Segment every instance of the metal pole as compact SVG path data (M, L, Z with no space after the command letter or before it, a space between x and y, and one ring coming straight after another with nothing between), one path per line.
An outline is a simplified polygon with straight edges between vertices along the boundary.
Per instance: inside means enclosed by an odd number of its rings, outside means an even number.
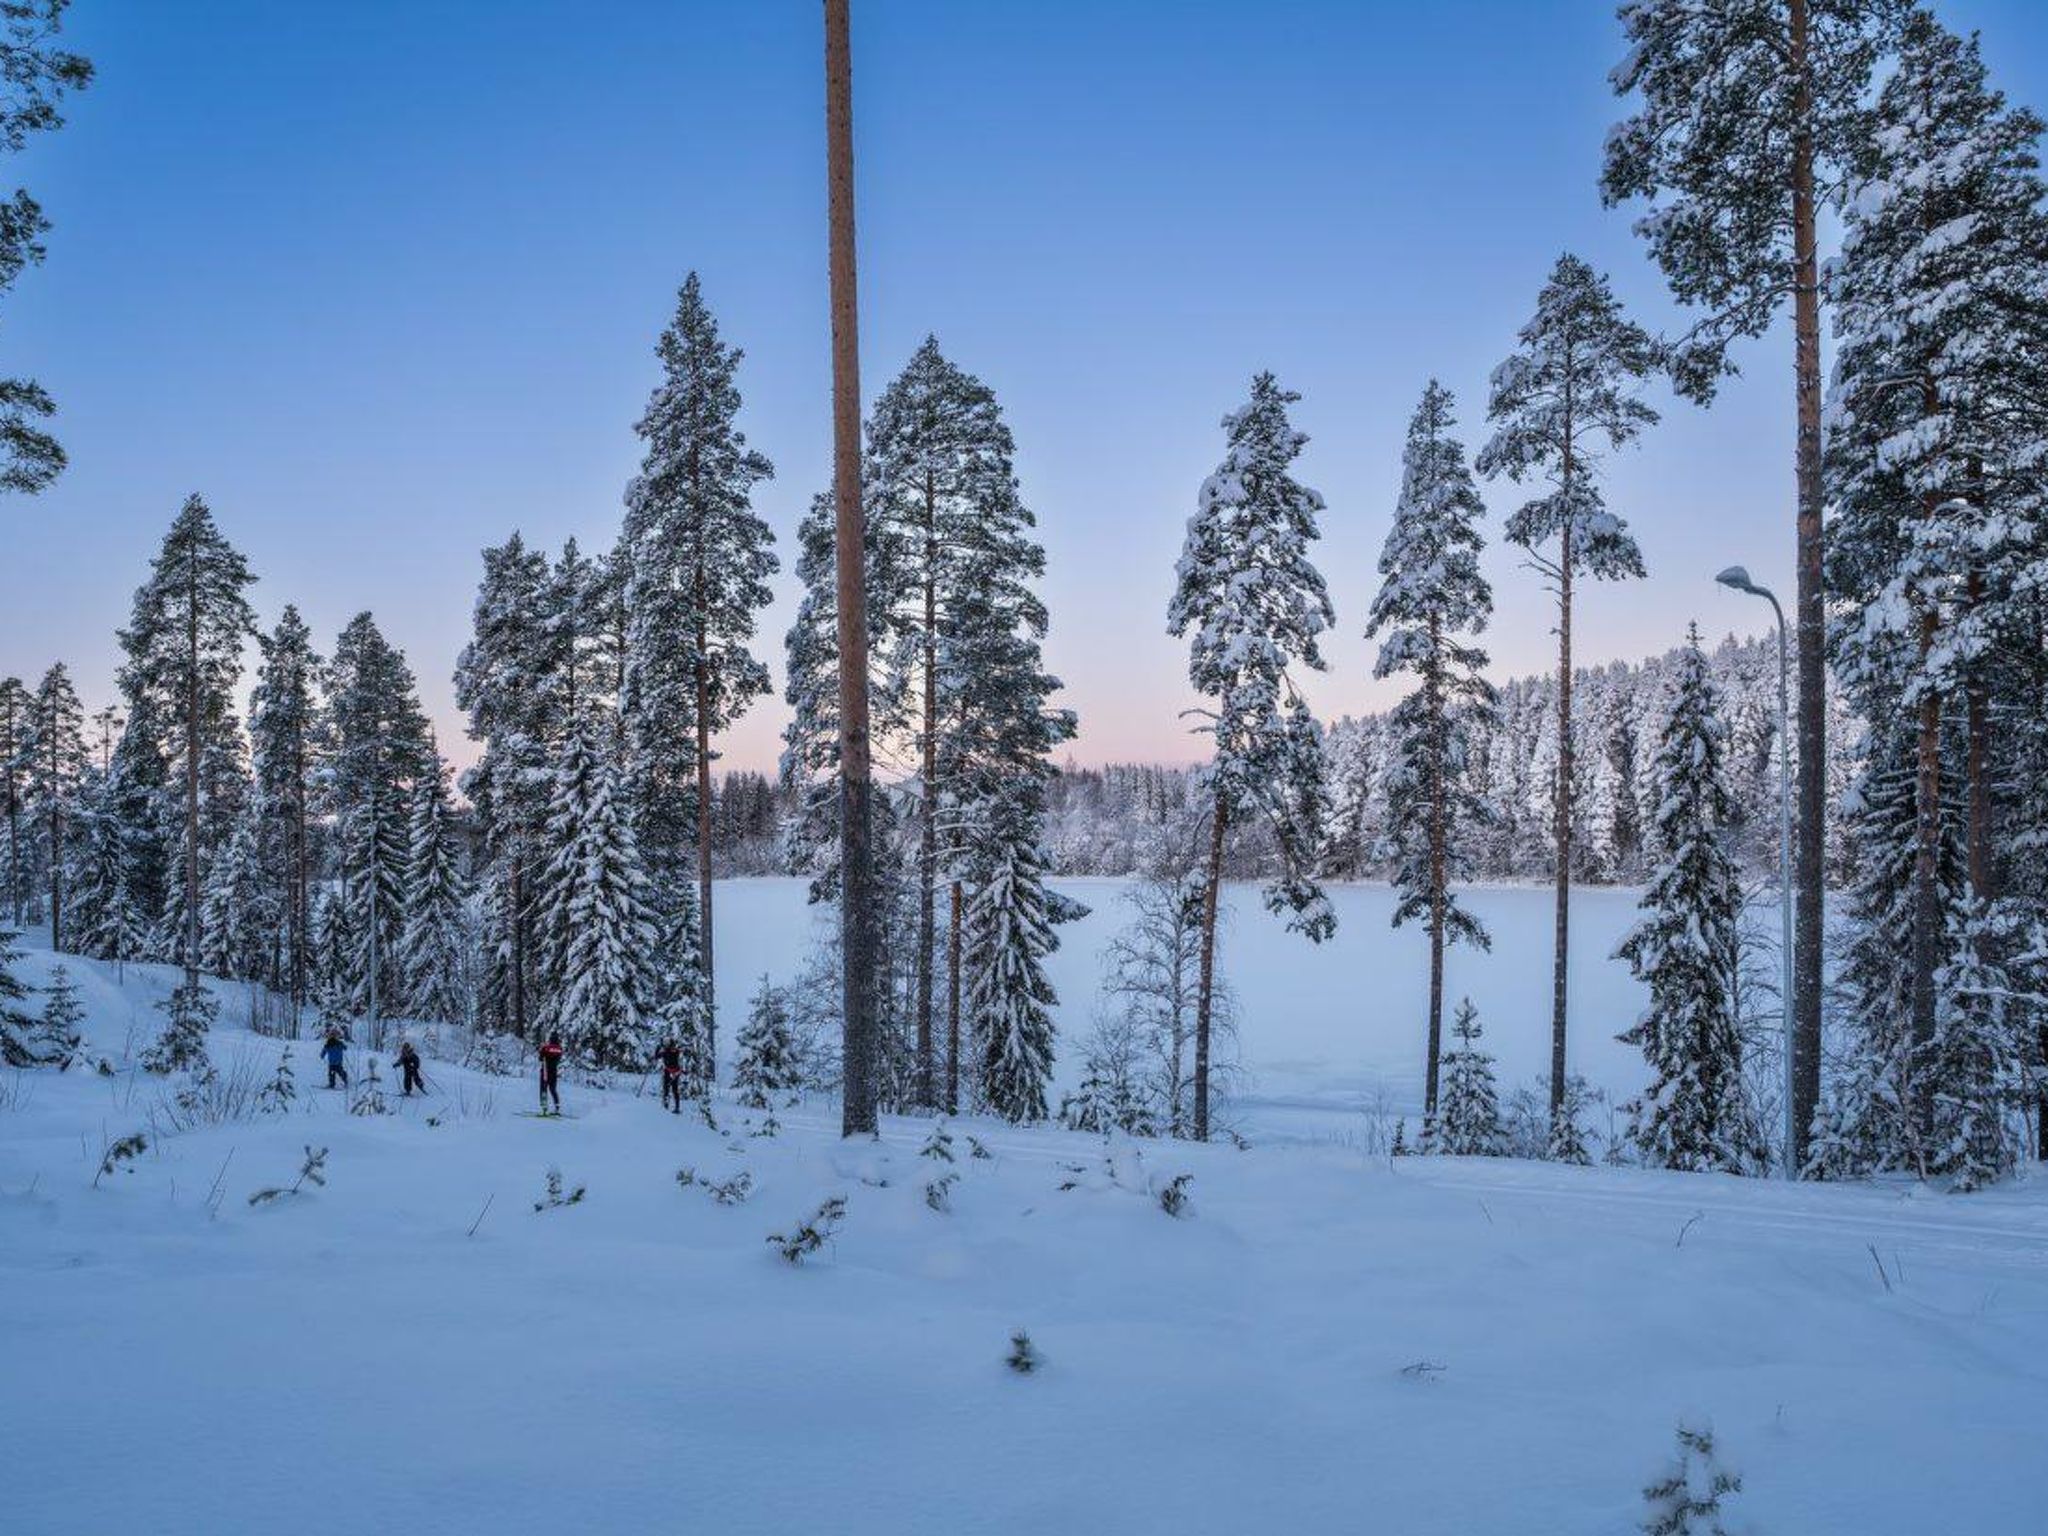
M1797 1144L1795 1114L1792 992L1794 956L1791 868L1792 852L1792 780L1789 735L1789 666L1787 632L1783 611L1774 595L1768 594L1778 621L1779 681L1779 735L1781 824L1780 881L1781 930L1781 1013L1784 1031L1784 1177L1795 1181L1799 1174L1794 1160Z

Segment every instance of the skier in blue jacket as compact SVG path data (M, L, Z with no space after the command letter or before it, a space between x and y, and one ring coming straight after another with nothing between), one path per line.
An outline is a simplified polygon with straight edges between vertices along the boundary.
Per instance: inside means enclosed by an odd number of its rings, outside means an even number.
M326 1033L320 1054L326 1064L328 1073L327 1087L331 1089L345 1087L348 1083L348 1075L345 1068L346 1042L338 1028L330 1027Z

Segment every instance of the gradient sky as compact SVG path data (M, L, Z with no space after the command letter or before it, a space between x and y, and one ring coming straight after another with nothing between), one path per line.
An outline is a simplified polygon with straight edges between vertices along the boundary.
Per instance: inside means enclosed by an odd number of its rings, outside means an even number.
M61 656L92 709L113 694L114 628L181 498L198 490L255 567L263 623L293 600L325 640L366 607L408 655L451 757L468 760L448 674L468 630L480 548L519 528L533 541L607 546L639 451L630 429L656 376L651 345L692 267L744 362L745 430L779 468L760 503L784 541L829 468L820 12L815 0L77 0L65 35L100 71L66 127L8 165L55 219L49 257L0 308L0 366L50 386L73 467L50 493L0 504L0 670L32 679ZM1341 629L1311 696L1329 716L1389 703L1360 634L1395 493L1406 416L1432 373L1457 392L1468 442L1483 435L1484 385L1560 250L1594 261L1646 325L1681 321L1621 213L1601 210L1595 185L1619 30L1603 0L970 3L854 0L863 367L870 400L928 331L1001 397L1049 556L1050 658L1083 722L1076 760L1191 759L1183 652L1162 622L1186 515L1222 448L1217 422L1264 367L1301 392L1302 476L1329 500L1322 555ZM1791 550L1790 340L1781 334L1744 349L1745 374L1710 413L1666 401L1666 423L1611 466L1609 498L1640 535L1651 578L1586 592L1576 637L1587 662L1661 651L1696 617L1711 634L1760 628L1758 605L1710 584L1731 560L1788 590ZM1950 25L1981 28L1993 76L2016 98L2048 108L2048 8L2033 0L1940 0ZM1488 641L1501 677L1545 666L1552 618L1533 576L1494 549L1498 617ZM729 765L769 768L784 712L764 703L726 742ZM776 669L795 586L785 573L761 643ZM1517 498L1490 487L1491 537Z

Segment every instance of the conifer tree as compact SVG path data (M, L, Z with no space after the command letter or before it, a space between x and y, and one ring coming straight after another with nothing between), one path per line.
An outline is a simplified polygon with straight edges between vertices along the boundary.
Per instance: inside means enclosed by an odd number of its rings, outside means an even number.
M405 880L404 921L400 947L406 1012L411 1016L434 1023L457 1024L466 1022L464 899L448 815L446 770L430 746L431 764L414 785Z
M2033 1046L2022 1002L2040 1005L2041 999L2025 997L1997 956L2012 949L2009 936L1999 933L2000 920L1984 903L1972 899L1956 915L1953 951L1936 980L1942 1004L1934 1037L1928 1042L1915 1075L1928 1102L1929 1137L1927 1172L1951 1178L1959 1191L1973 1191L2012 1174L2023 1146L2013 1118L2025 1099Z
M1827 805L1825 614L1822 562L1822 419L1820 214L1839 202L1847 170L1866 143L1865 93L1906 0L1628 0L1619 10L1628 54L1609 76L1618 95L1639 97L1637 108L1607 138L1600 190L1608 206L1639 199L1649 204L1634 224L1678 299L1705 312L1672 357L1678 392L1706 404L1729 369L1729 349L1737 339L1763 336L1790 295L1793 318L1796 440L1798 837L1793 1064L1795 1163L1804 1161L1804 1140L1819 1094L1825 841Z
M76 1060L83 1048L84 1040L80 1027L85 1015L76 984L68 967L60 963L51 968L45 1005L36 1030L36 1051L41 1062L64 1068Z
M1420 685L1393 713L1397 758L1387 781L1387 819L1395 849L1394 881L1401 895L1392 917L1394 927L1420 918L1428 928L1430 982L1426 1033L1425 1124L1437 1113L1445 945L1460 942L1490 949L1486 928L1451 894L1451 880L1470 874L1464 833L1484 819L1483 805L1469 787L1465 768L1470 724L1492 710L1495 692L1482 675L1488 657L1464 637L1483 630L1491 611L1491 591L1477 564L1483 541L1475 525L1485 510L1456 437L1452 394L1431 379L1409 425L1400 498L1378 568L1385 579L1371 609L1366 638L1381 637L1374 677L1412 672Z
M321 762L325 727L316 690L324 665L313 649L311 632L293 605L287 605L273 631L261 638L262 658L252 693L250 727L252 765L260 803L271 832L264 845L275 853L269 879L277 892L283 917L281 974L275 978L288 991L295 1013L309 998L312 962L311 901L313 856L311 818L314 777Z
M715 1052L711 806L712 741L771 687L766 667L748 649L776 567L771 530L752 508L753 488L774 473L766 457L749 449L735 422L742 402L735 381L742 352L723 343L694 271L685 278L673 318L656 345L664 373L636 429L647 448L640 471L626 491L627 515L620 548L628 621L624 667L624 700L645 856L663 887L681 880L684 852L693 850L697 883L695 987L701 990L706 1050ZM675 939L687 942L687 929L672 925Z
M69 0L10 0L0 11L0 149L19 153L33 135L62 126L61 106L67 93L86 88L94 76L89 61L55 45ZM39 423L53 415L56 405L46 390L31 378L0 379L0 490L34 494L48 486L66 466L66 455L59 444ZM19 188L0 207L0 294L11 288L26 267L44 260L42 237L51 225L29 192Z
M154 759L156 772L182 782L182 794L174 798L167 781L161 794L160 820L173 831L167 846L182 849L182 876L166 893L166 914L177 918L170 953L186 967L186 986L197 988L201 867L212 841L202 818L202 791L210 813L219 786L209 780L208 764L231 749L239 736L233 701L245 642L255 634L253 615L243 591L254 580L242 556L221 536L204 501L188 497L134 599L130 623L119 635L126 657L119 681L130 706L128 733L138 737L136 756ZM147 781L131 772L127 782L141 789Z
M62 662L47 670L31 702L28 741L27 803L30 810L43 825L52 950L76 949L75 935L64 925L64 875L69 859L67 824L86 764L82 708Z
M654 934L637 844L614 766L597 748L589 724L578 722L566 739L559 759L548 836L555 853L545 883L550 932L561 935L560 984L553 1015L565 1038L588 1065L600 1069L634 1067L650 1059L657 1035L654 999L657 982L651 965Z
M18 934L10 928L0 927L0 1066L23 1067L37 1064L36 1021L20 1006L29 990L14 970L19 961Z
M1722 1462L1711 1426L1682 1420L1677 1431L1678 1451L1668 1468L1644 1489L1646 1512L1640 1528L1647 1536L1733 1536L1725 1517L1723 1502L1742 1489L1742 1478Z
M351 1006L369 1015L373 1033L403 993L402 949L409 808L414 784L437 769L413 677L403 655L387 643L368 612L353 618L338 638L329 672L326 734L332 747L324 774L325 804L338 823L343 891L356 908L350 920L364 951L358 964L362 989L350 997Z
M771 1109L778 1098L802 1087L802 1072L792 1028L792 1012L788 994L764 976L750 1003L748 1019L739 1034L734 1084L741 1103L753 1109Z
M1573 737L1572 628L1575 578L1614 579L1644 575L1641 555L1623 520L1607 510L1597 481L1601 454L1627 445L1658 418L1636 393L1660 366L1660 349L1647 333L1625 318L1606 281L1576 256L1561 256L1538 298L1536 314L1519 332L1519 348L1494 371L1488 413L1497 430L1476 460L1482 474L1545 483L1549 489L1517 510L1506 523L1506 538L1529 552L1529 560L1550 586L1558 603L1557 753L1552 792L1552 830L1556 885L1550 1104L1555 1117L1566 1092L1568 938L1576 782Z
M203 1074L211 1069L206 1040L218 1013L218 1001L210 991L196 982L184 981L156 1005L165 1016L164 1030L140 1060L145 1070L160 1076L189 1069Z
M215 854L207 868L201 903L201 966L207 973L227 979L251 979L257 974L265 938L275 930L278 913L273 911L260 863L254 808L238 820L235 830Z
M1740 876L1727 846L1733 804L1726 780L1727 735L1719 697L1692 626L1661 731L1653 777L1655 871L1639 904L1645 915L1615 951L1649 990L1649 1007L1621 1039L1642 1049L1652 1080L1632 1108L1631 1136L1651 1164L1671 1169L1745 1171L1753 1161L1756 1140L1744 1120L1741 1044L1734 994L1742 901Z
M90 774L79 800L72 871L74 949L94 959L123 963L141 958L147 945L146 925L131 892L129 831L122 812L123 795L118 763L107 774Z
M1448 1155L1471 1156L1498 1156L1505 1149L1492 1056L1477 1047L1483 1032L1470 998L1462 999L1453 1017L1452 1034L1456 1043L1444 1060L1444 1091L1438 1119L1426 1134L1426 1148Z
M1005 835L1001 827L994 830L989 865L972 897L966 923L972 966L968 989L968 1014L979 1049L982 1099L992 1111L1013 1122L1028 1123L1046 1119L1048 1090L1053 1064L1054 1026L1050 1009L1055 997L1044 971L1044 957L1057 947L1043 860L1034 837ZM995 817L1021 814L1013 809L998 809Z
M1190 681L1212 704L1214 754L1201 783L1209 808L1210 847L1204 901L1200 982L1195 1024L1192 1135L1208 1139L1216 920L1226 840L1232 826L1261 821L1277 842L1281 872L1264 890L1268 909L1289 914L1289 926L1318 943L1335 931L1335 915L1312 877L1319 857L1325 801L1321 732L1289 673L1295 665L1324 670L1319 637L1335 620L1324 583L1310 557L1324 500L1293 477L1291 467L1307 440L1287 419L1287 406L1299 399L1268 372L1255 376L1249 402L1223 420L1229 447L1224 461L1203 485L1177 569L1177 590L1168 610L1169 633L1191 636Z

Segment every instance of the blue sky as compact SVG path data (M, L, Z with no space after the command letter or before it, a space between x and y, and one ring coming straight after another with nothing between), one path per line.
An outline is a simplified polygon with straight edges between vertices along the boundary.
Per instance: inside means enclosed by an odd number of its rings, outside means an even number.
M0 670L32 678L61 656L94 707L112 694L115 630L165 524L195 489L254 563L263 621L294 600L324 638L366 607L409 656L451 755L466 759L448 676L467 631L480 549L516 527L542 543L608 544L638 449L630 429L655 378L651 347L685 271L696 268L730 338L745 347L746 430L779 467L760 503L784 537L829 470L819 13L815 0L294 0L77 0L66 35L100 70L66 127L9 165L57 221L49 258L0 309L0 365L51 387L73 468L49 494L0 506ZM1406 416L1432 373L1457 392L1469 442L1483 436L1484 384L1562 249L1606 269L1638 319L1659 328L1681 321L1621 213L1601 210L1595 184L1619 29L1600 0L984 4L854 0L864 377L870 399L928 330L1005 402L1049 556L1050 657L1083 721L1077 759L1189 758L1183 654L1162 623L1183 523L1222 446L1217 421L1265 366L1302 394L1303 474L1330 502L1322 554L1341 628L1312 696L1329 715L1388 703L1360 633L1395 492ZM1781 334L1744 350L1745 373L1711 412L1669 402L1664 425L1611 466L1609 501L1639 532L1651 578L1587 592L1576 635L1585 660L1633 657L1676 643L1690 617L1713 633L1759 627L1756 606L1709 583L1732 560L1790 587L1790 344ZM2023 0L1942 0L1950 25L1981 28L1994 77L2018 99L2048 107L2048 8ZM1544 667L1552 617L1532 575L1495 549L1497 673ZM732 765L769 767L782 711L765 704L727 742ZM784 575L762 641L776 667L794 584ZM1516 498L1490 487L1494 532Z

